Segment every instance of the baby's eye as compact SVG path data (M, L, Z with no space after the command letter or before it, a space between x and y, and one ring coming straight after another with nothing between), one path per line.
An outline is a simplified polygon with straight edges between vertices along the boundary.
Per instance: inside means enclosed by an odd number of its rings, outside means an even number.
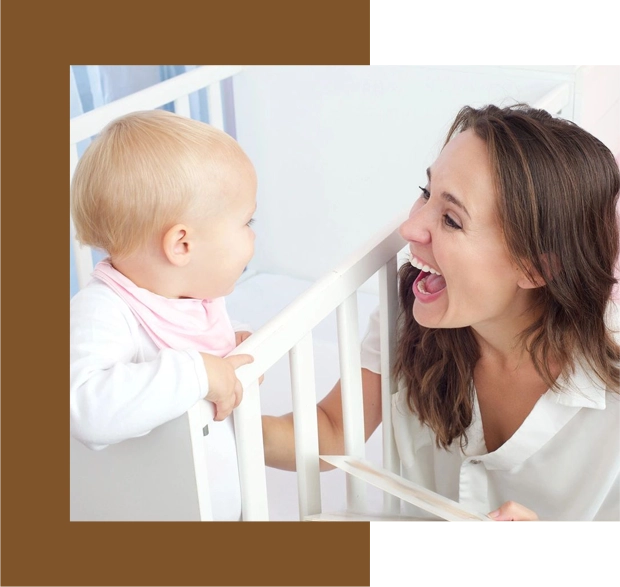
M255 223L255 219L253 218L252 218L247 222L247 226L251 226Z
M421 197L427 200L430 198L430 191L424 187L418 186L421 191L422 192Z

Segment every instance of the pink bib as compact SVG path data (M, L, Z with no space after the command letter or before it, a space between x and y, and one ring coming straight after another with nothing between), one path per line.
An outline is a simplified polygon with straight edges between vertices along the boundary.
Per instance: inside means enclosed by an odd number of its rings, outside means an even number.
M170 348L178 350L192 349L221 357L225 356L235 348L235 334L226 310L224 297L211 300L189 299L169 299L139 287L113 267L107 259L96 264L92 275L106 284L125 301L158 348L163 349Z

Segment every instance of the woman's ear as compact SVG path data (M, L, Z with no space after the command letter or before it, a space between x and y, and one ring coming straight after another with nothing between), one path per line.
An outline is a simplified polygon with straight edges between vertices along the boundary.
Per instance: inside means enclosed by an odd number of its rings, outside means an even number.
M527 272L519 269L520 276L516 284L522 289L535 289L546 285L545 281L542 277L534 268L530 268Z
M162 247L164 254L170 263L178 267L184 267L190 262L191 246L189 235L189 230L186 225L178 224L169 229L164 235L162 239Z
M534 289L544 286L549 282L553 280L555 275L557 275L561 268L561 264L558 257L555 253L546 253L541 256L542 274L530 263L525 264L527 270L519 269L520 277L517 283L522 289Z

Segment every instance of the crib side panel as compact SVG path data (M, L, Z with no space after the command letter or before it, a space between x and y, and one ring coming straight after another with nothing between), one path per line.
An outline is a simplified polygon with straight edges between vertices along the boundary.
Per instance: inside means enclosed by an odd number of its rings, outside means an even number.
M125 441L98 451L92 451L71 437L70 441L70 521L196 521L201 520L187 414L178 418L155 429L146 436Z

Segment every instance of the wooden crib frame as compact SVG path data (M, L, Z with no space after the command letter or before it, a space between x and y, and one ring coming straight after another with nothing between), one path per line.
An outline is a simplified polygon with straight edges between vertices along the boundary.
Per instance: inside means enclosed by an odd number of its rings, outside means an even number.
M375 274L379 272L383 432L383 467L395 473L400 473L400 465L392 432L391 417L391 395L397 389L391 375L394 357L397 305L397 255L406 245L398 233L398 227L408 214L404 211L393 222L364 244L347 260L317 281L303 294L234 350L231 354L248 353L255 357L254 363L239 368L237 374L244 387L244 399L234 414L244 521L268 519L267 498L258 379L284 355L289 354L294 418L300 519L321 513L318 439L313 357L312 331L332 310L337 312L338 335L345 442L345 454L363 458L365 442L356 290ZM190 116L189 94L206 87L209 97L209 120L215 127L224 128L220 82L238 73L243 68L206 66L190 71L70 120L71 178L78 160L77 143L95 135L110 121L128 112L156 108L173 101L177 113ZM140 466L142 451L149 452L148 443L175 443L181 433L188 441L179 441L179 451L192 451L183 457L191 471L187 483L196 482L187 495L197 503L191 519L212 520L203 432L208 414L205 401L201 400L175 423L176 431L167 437L151 440L152 433L140 439L132 453L129 469ZM85 286L93 269L92 252L75 241L75 230L71 221L71 226L79 286ZM535 105L556 114L569 103L570 91L568 84L561 84ZM364 483L347 474L347 510L360 512L365 510ZM396 497L384 494L384 511L385 515L398 514L401 505ZM152 491L148 480L132 485L132 491ZM158 462L157 466L166 467L166 462Z

